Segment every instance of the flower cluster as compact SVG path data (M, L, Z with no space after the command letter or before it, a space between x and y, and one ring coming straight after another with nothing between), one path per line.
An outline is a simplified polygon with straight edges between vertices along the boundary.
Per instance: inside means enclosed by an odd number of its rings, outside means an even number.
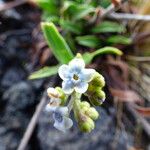
M80 54L77 54L77 55L74 59L70 61L68 65L65 64L59 67L58 73L60 77L63 81L62 82L62 88L60 87L53 88L51 87L47 89L48 96L50 97L50 102L48 103L45 110L51 113L54 120L54 127L64 132L73 126L73 122L69 117L71 110L73 110L75 118L81 131L88 132L89 132L94 129L95 125L93 121L97 119L99 115L95 108L90 106L90 103L93 105L96 106L100 105L104 102L105 98L105 94L103 90L101 89L104 87L105 83L103 76L101 75L93 69L89 69L85 68L85 64ZM82 94L85 95L90 102L85 101L82 101Z

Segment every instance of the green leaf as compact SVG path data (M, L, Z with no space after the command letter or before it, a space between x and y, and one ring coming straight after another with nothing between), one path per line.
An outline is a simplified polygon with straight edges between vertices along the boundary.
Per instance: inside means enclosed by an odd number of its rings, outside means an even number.
M65 30L72 32L76 34L80 34L82 31L82 29L80 25L78 24L76 24L70 21L61 20L60 23L61 27Z
M87 35L85 36L80 36L76 37L77 42L81 45L86 46L92 48L94 48L101 45L101 43L99 39L100 38L95 37L97 36L91 35Z
M112 36L106 40L108 43L113 44L121 44L128 45L132 43L132 39L124 36L118 35L114 36Z
M52 22L56 24L57 22L57 25L59 21L59 17L57 15L53 15L49 12L45 11L43 11L42 16L42 20L46 22Z
M78 5L76 9L76 13L74 15L74 20L77 20L83 18L89 14L89 13L94 12L95 8L94 10L94 7L87 5Z
M65 39L68 44L70 47L72 51L72 52L76 52L76 44L74 38L74 36L70 33L69 32L65 34Z
M66 63L68 63L73 57L73 56L72 52L64 39L58 31L54 24L52 23L44 22L40 25L42 25L42 30L49 46L51 48L54 55L59 62L63 64Z
M118 49L114 47L105 47L100 49L99 49L91 53L87 52L82 55L83 58L86 64L92 63L91 62L92 60L95 56L100 55L109 54L122 55L123 54L122 51L121 51Z
M64 3L63 12L65 15L69 15L72 19L73 20L75 21L83 18L89 14L90 13L94 12L94 10L95 10L93 6L85 4L78 4L77 2L73 1L67 1Z
M53 75L57 74L57 73L59 66L58 64L57 66L45 67L44 67L41 69L37 71L32 73L28 78L31 79L37 79L47 77L49 77Z
M111 4L111 0L101 0L97 2L101 3L99 5L105 8L106 8Z
M58 14L58 9L55 1L51 0L34 0L35 3L43 10L48 12L52 14Z
M91 30L93 31L91 32L95 33L99 33L112 32L116 32L120 33L121 32L125 32L125 27L122 25L118 23L110 21L104 21L102 22Z

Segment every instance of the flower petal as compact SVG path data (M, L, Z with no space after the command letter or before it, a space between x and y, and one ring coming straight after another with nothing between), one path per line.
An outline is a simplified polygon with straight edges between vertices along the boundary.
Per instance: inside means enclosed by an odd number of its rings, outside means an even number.
M68 107L58 107L58 109L56 111L60 113L61 113L62 116L68 116L69 114L68 115L69 111L68 113Z
M58 98L59 97L59 93L57 92L55 88L51 87L50 86L47 90L48 96L51 98Z
M63 121L61 123L57 121L55 121L54 126L55 128L59 130L64 132L70 128L72 127L73 123L73 122L70 118L66 117L63 117Z
M52 106L49 104L47 104L45 108L45 111L53 113L51 112L54 112L57 108L57 106Z
M87 91L88 87L88 83L84 82L81 82L77 84L75 88L75 91L79 93L85 93Z
M64 64L65 65L60 66L58 72L59 75L61 79L65 80L69 78L69 66Z
M61 100L58 98L51 98L50 101L50 105L53 106L59 106L61 104Z
M95 70L93 69L83 69L82 71L82 75L81 80L85 82L90 82L92 79L95 72Z
M83 69L85 67L85 63L83 59L79 58L75 58L69 62L69 67L72 68L76 68Z
M72 127L73 123L73 122L69 117L65 117L63 118L63 122L66 130L67 129L68 129Z
M65 94L71 94L72 93L74 89L73 88L74 86L72 82L68 80L69 81L63 81L62 84L62 88Z

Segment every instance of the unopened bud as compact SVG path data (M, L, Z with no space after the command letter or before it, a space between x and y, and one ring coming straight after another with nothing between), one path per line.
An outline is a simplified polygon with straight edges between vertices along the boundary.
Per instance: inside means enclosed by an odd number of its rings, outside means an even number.
M91 132L95 127L94 121L90 118L86 116L85 116L84 120L79 122L79 127L81 131L86 132Z
M80 104L81 110L84 106L85 107L89 108L90 106L90 104L86 101L82 101Z
M91 93L87 93L89 94L87 95L90 101L93 105L97 106L101 105L104 101L105 99L105 95L104 91L101 90L101 88L97 88L95 92Z
M76 58L80 58L83 59L81 54L79 53L77 53Z
M94 120L98 119L99 115L99 114L95 108L93 107L91 107L84 113L88 116L93 120Z
M97 72L96 71L93 77L93 79L89 84L89 89L89 90L93 90L94 89L90 89L90 88L101 87L101 88L105 86L105 81L103 76Z
M97 89L97 95L99 100L103 103L105 101L106 97L106 96L105 92L100 89Z

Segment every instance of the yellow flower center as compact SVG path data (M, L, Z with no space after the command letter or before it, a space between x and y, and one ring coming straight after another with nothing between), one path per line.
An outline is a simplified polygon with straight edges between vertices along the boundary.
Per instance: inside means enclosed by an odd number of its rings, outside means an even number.
M74 80L78 80L79 78L75 73L73 76Z

